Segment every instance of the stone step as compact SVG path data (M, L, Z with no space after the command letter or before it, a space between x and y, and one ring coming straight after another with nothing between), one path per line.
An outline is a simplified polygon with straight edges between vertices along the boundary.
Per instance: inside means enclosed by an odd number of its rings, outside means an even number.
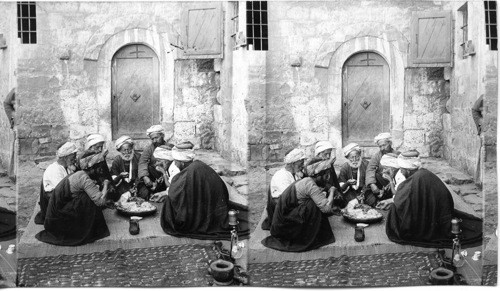
M423 167L428 169L439 177L446 183L450 185L458 185L469 184L474 182L473 178L469 175L465 173L450 166L448 162L444 160L440 159L432 158L423 158L422 161Z
M243 175L247 173L245 168L236 163L227 160L220 156L217 152L205 150L196 150L196 159L203 161L205 163L211 167L221 176L228 176L230 177Z

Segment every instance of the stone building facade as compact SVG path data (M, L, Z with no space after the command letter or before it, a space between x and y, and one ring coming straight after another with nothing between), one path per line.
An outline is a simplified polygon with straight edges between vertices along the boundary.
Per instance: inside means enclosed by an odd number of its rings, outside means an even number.
M8 168L11 156L11 152L13 145L14 136L8 119L4 113L3 106L3 101L12 88L16 87L16 61L19 42L17 38L16 27L16 19L11 17L3 17L0 20L0 98L2 105L0 116L0 163L6 168ZM7 15L9 14L16 15L16 8L15 3L0 3L0 11L3 11Z
M486 43L484 6L482 1L396 1L272 1L268 3L269 23L269 50L266 56L266 100L257 100L265 112L266 122L259 136L249 135L251 165L268 165L281 161L288 150L295 147L303 147L311 153L313 144L319 140L331 140L336 147L338 160L342 160L341 148L350 142L360 140L365 149L365 156L369 156L376 150L372 137L383 131L391 131L397 150L416 149L425 157L446 158L455 166L473 174L475 170L480 144L471 114L471 108L477 98L485 92L489 82L496 83L497 51L492 51ZM386 98L379 109L376 100L363 97L352 106L348 91L351 85L358 89L369 86L354 86L364 78L351 63L362 56L366 62L365 71L378 66L386 68L381 71ZM462 24L464 4L468 10L469 32L467 38L475 48L475 53L464 58L462 50L463 35ZM426 31L422 24L436 15L442 19L442 30L437 38ZM371 109L385 121L383 125L369 126L379 121L368 118ZM428 53L429 59L423 59L426 51L422 44L426 40L438 51ZM365 92L366 96L380 94L375 87ZM356 129L363 133L364 139L355 136ZM365 119L366 125L354 124ZM349 110L359 115L349 116ZM367 66L372 59L374 67ZM492 91L491 98L497 95ZM359 109L352 109L356 105Z
M20 160L25 161L38 161L54 156L57 146L64 141L73 140L83 147L85 137L91 133L102 133L107 140L108 148L112 149L113 142L122 132L114 128L123 124L133 126L123 116L131 113L117 105L120 101L112 101L123 96L116 94L121 81L120 72L127 72L134 64L127 66L122 60L125 54L131 54L137 45L137 50L150 51L148 56L157 62L155 72L141 72L154 80L156 99L152 110L154 117L150 119L147 112L133 119L142 132L137 128L128 130L137 136L139 148L149 143L143 133L151 124L160 123L166 128L168 140L174 143L181 140L191 140L197 148L217 150L225 157L243 165L247 163L247 114L245 102L248 92L247 61L254 52L234 48L230 33L233 23L227 16L237 6L228 2L166 2L144 3L140 2L118 3L69 2L65 3L36 2L37 44L21 44L14 56L17 75L20 123L18 127ZM11 28L2 22L2 30L10 33L8 40L13 43L17 40L16 29L16 3L1 3ZM205 27L198 24L188 17L206 17ZM129 96L136 102L141 102L141 94L130 92ZM208 35L202 42L192 35ZM9 62L2 60L2 65Z

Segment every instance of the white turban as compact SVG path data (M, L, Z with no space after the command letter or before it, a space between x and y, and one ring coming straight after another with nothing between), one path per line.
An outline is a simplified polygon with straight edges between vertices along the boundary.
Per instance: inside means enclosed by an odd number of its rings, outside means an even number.
M399 168L398 159L396 155L394 154L387 154L383 155L380 161L380 165L384 167L386 167Z
M376 143L377 145L378 141L387 139L390 140L391 138L391 134L387 132L383 133L381 133L374 138L375 145Z
M316 143L315 148L315 156L316 156L320 153L324 151L329 149L333 149L334 148L332 144L328 141L320 141Z
M288 153L284 158L284 163L287 164L291 164L298 161L306 158L305 155L304 151L300 149L294 149Z
M103 136L99 134L92 134L87 137L87 140L85 148L86 150L90 148L92 146L105 141Z
M153 133L164 133L164 128L160 125L155 125L151 126L148 130L147 128L147 135L149 136Z
M195 153L193 148L194 146L192 143L187 141L188 142L182 142L173 147L172 152L172 158L177 161L188 162L193 160L195 156Z
M420 157L418 156L418 152L414 151L410 151L401 154L398 156L397 161L400 168L411 170L420 169L421 165Z
M158 159L168 160L171 161L173 160L172 149L169 148L165 146L158 146L154 151L153 156Z
M346 158L352 151L356 151L361 152L361 149L358 144L354 143L351 143L349 144L343 148L343 153Z
M131 137L127 136L122 136L116 140L115 143L115 147L118 151L124 144L128 144L126 143L133 145L134 143Z
M57 151L56 156L59 158L71 155L72 154L77 152L77 148L75 144L71 142L67 142L61 146Z

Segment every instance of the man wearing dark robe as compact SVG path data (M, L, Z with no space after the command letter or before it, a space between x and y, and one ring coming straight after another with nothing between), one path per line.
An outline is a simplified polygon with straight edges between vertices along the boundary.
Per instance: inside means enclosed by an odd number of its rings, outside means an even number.
M343 195L347 202L351 201L364 193L365 189L365 178L368 162L362 159L361 154L361 149L358 144L352 143L343 148L343 153L348 161L342 165L338 179Z
M478 185L482 186L482 175L481 171L482 159L482 153L484 152L484 148L483 144L484 144L482 133L484 129L482 125L483 125L483 95L481 95L475 102L471 110L473 119L476 126L479 138L480 144L478 151L477 159L476 168L474 175L474 182Z
M228 210L234 209L239 211L238 220L239 218L238 233L240 238L248 237L249 231L247 217L247 210L229 201L229 193L224 182L214 170L204 163L197 160L193 161L194 157L193 145L189 142L177 144L172 150L172 156L180 172L173 178L163 205L161 217L161 226L166 233L174 236L200 239L229 240L231 236L230 232L232 228L229 224Z
M374 138L374 142L381 150L372 156L367 167L365 184L368 188L365 192L364 203L373 207L377 204L377 202L391 197L394 195L387 186L388 184L387 180L382 178L382 167L380 167L380 161L383 155L390 153L398 155L400 152L393 149L392 146L392 142L390 133L381 133Z
M105 204L107 198L108 186L111 182L107 180L102 181L103 187L100 191L97 181L102 179L106 174L102 166L106 163L102 153L85 155L80 160L82 171L79 171L64 178L56 187L49 201L44 222L44 230L37 234L36 237L40 241L55 245L74 246L86 244L105 237L109 236L110 234L101 209Z
M164 128L160 125L153 125L147 130L147 134L151 141L151 144L144 149L139 160L139 166L138 174L140 181L137 188L137 196L148 200L152 194L166 190L165 184L160 181L163 177L162 173L156 170L156 159L153 154L156 147L167 144L164 139Z
M9 178L14 181L16 180L16 165L17 161L16 154L16 132L14 129L16 122L15 118L16 96L16 88L13 88L7 95L4 101L4 109L8 119L10 123L13 134L13 138L11 151L11 155L8 173Z
M265 238L262 242L263 245L269 248L290 252L302 252L318 248L325 245L336 242L328 219L328 215L333 213L333 192L328 196L323 190L330 177L330 172L331 164L328 160L314 163L307 167L306 172L308 176L290 185L280 197L274 213L270 231L271 236ZM330 188L330 192L334 191L334 188Z
M116 190L115 197L109 197L115 201L124 193L136 187L138 180L138 166L140 154L134 150L134 141L128 136L122 136L116 140L115 147L119 154L114 159L110 171Z
M453 199L450 192L444 183L434 174L426 169L420 167L420 163L415 150L400 155L397 160L401 173L407 178L398 187L388 214L386 226L386 232L389 239L397 243L425 247L452 247L454 236L451 232L451 219L456 218L462 219L461 226L462 231L461 238L462 246L477 246L482 244L482 219L454 209ZM386 205L379 205L380 208Z

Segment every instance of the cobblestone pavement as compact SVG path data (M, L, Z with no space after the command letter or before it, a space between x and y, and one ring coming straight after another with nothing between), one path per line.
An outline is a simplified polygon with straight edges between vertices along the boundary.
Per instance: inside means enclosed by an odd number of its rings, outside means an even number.
M440 265L436 253L413 253L382 254L372 255L331 257L324 259L249 264L249 271L251 278L251 286L274 287L361 287L416 286L429 285L429 275L432 269Z
M20 287L139 287L200 287L212 285L213 280L208 271L209 262L216 259L216 254L211 245L184 245L130 249L128 250L118 249L111 251L97 252L88 254L68 255L34 258L25 258L19 259L19 266L18 283Z

